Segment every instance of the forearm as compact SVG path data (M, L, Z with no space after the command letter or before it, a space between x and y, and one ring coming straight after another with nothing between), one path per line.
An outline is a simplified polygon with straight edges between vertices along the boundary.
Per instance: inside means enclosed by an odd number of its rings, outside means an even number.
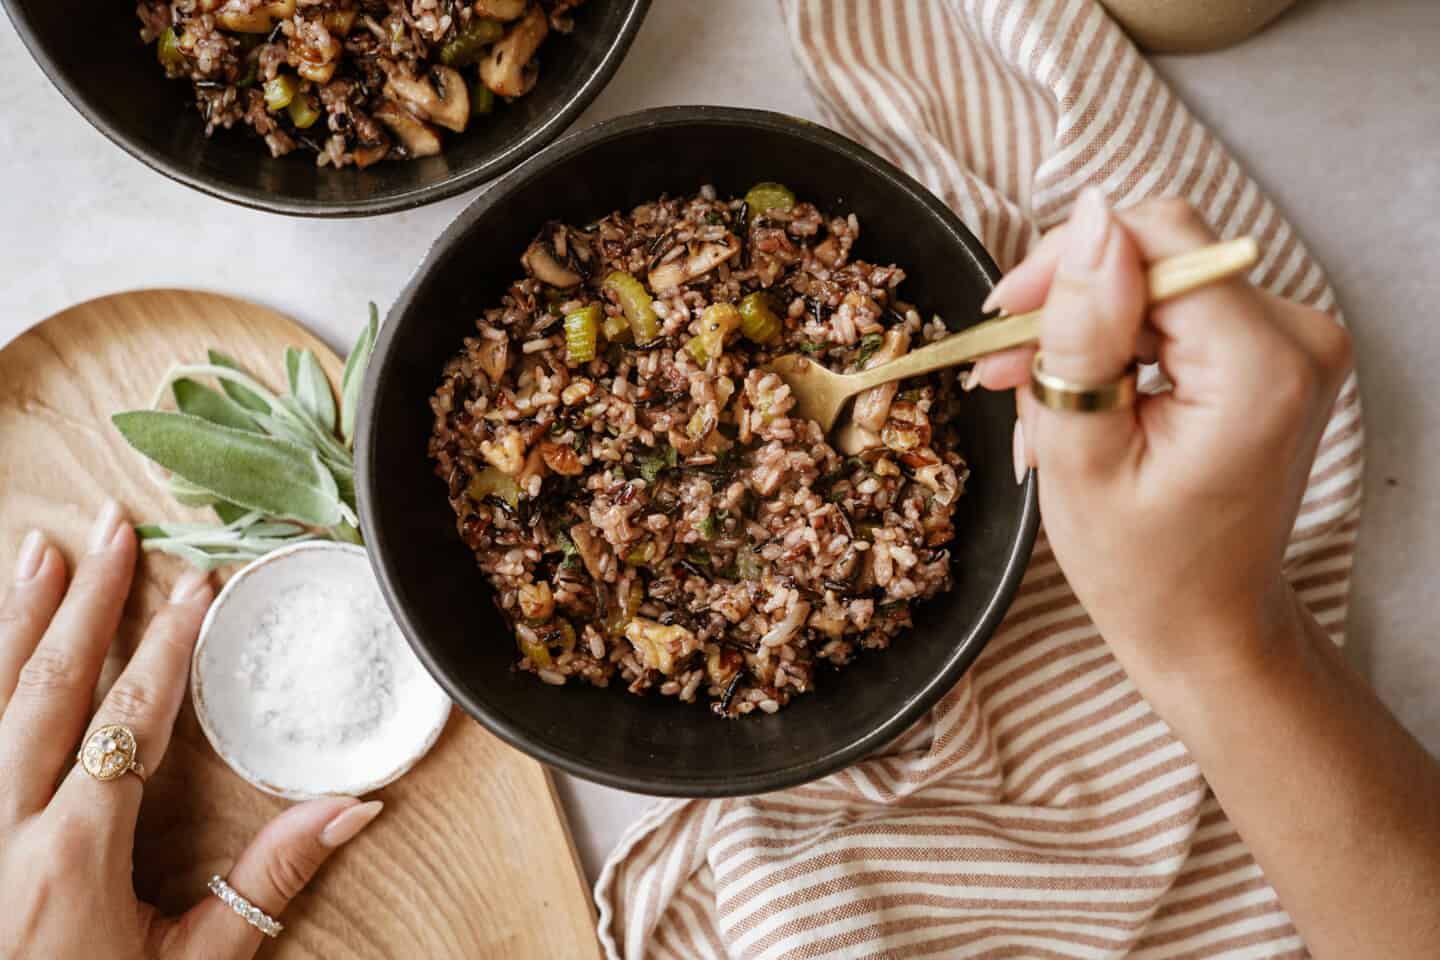
M1365 683L1343 660L1316 622L1292 600L1293 614L1268 627L1264 636L1204 638L1205 642L1228 643L1234 654L1189 656L1182 671L1165 662L1155 643L1116 649L1142 692L1192 752L1225 811L1248 844L1312 951L1319 957L1432 956L1440 937L1440 767L1388 712Z

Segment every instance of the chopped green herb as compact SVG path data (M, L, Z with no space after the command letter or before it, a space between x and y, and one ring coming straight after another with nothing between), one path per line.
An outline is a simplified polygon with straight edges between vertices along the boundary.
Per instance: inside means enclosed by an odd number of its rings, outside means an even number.
M799 344L798 349L803 353L812 355L823 352L827 349L827 345L822 343L807 342Z
M674 447L666 447L649 452L641 456L638 461L641 476L645 479L647 484L653 484L660 473L668 467L673 469L678 463L678 453Z
M560 564L561 569L568 570L574 570L579 568L581 564L578 548L566 531L560 530L555 533L554 537L555 543L562 550L563 558Z
M864 336L860 342L860 348L857 360L857 365L862 366L878 351L883 344L883 335L879 333L872 333Z
M715 513L712 512L706 515L699 525L699 530L702 536L707 540L712 540L718 535L719 522Z
M704 222L708 225L714 226L723 225L725 221L722 215L715 211L711 211L705 215Z
M655 550L655 543L647 539L629 550L625 557L625 563L630 566L639 567L646 566L652 561Z

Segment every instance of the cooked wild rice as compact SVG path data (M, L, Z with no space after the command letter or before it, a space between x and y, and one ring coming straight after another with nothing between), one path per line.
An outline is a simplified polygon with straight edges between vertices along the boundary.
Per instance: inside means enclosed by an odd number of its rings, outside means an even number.
M814 685L817 661L843 666L861 650L883 648L910 623L910 605L950 587L951 516L967 475L949 426L960 394L954 374L938 374L879 387L857 399L851 425L828 442L816 422L791 418L790 388L763 366L779 354L803 350L838 371L874 365L947 332L895 297L903 271L850 258L860 227L854 216L827 219L809 202L755 214L743 199L720 200L708 185L692 198L656 200L581 229L549 223L525 254L526 270L448 364L432 403L436 423L429 447L465 540L496 589L496 602L519 642L522 668L557 686L576 676L601 687L618 677L633 694L654 690L690 702L704 696L721 715L775 711ZM594 359L582 363L567 353L566 318L596 304L609 324L627 315L605 279L618 270L646 280L660 330L648 343L598 341ZM734 330L719 356L690 348L711 304L733 304L762 289L781 324L779 335L763 345Z
M512 99L530 91L539 69L534 54L550 30L570 32L570 11L584 0L381 0L137 0L142 41L156 44L156 55L170 78L190 80L208 134L237 125L253 129L276 158L303 146L315 152L317 165L366 167L385 158L429 156L441 151L440 127L459 132L496 97Z

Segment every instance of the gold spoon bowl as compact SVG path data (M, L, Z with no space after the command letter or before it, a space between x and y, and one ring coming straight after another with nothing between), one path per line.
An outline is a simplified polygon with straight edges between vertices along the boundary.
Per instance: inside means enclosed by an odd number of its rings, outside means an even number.
M840 374L801 354L785 354L769 365L788 384L795 399L794 416L816 420L827 434L835 427L850 400L858 394L888 382L922 375L944 368L960 365L990 354L1035 342L1038 338L1042 310L1011 316L1001 316L975 325L935 343L865 370L847 374ZM1258 245L1252 236L1206 246L1153 264L1147 272L1148 301L1153 305L1248 270L1258 259Z

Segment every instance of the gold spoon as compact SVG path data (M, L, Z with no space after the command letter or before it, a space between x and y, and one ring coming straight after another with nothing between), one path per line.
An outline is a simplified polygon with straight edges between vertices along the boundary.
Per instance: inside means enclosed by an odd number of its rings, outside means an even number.
M984 322L898 358L857 373L839 374L800 354L788 354L775 359L769 366L787 382L796 401L793 416L816 420L828 434L852 397L880 384L924 374L977 359L983 356L1033 342L1038 339L1042 310L1011 316L1003 316ZM1258 260L1258 244L1250 236L1215 244L1155 263L1147 272L1148 300L1152 305L1247 270Z

